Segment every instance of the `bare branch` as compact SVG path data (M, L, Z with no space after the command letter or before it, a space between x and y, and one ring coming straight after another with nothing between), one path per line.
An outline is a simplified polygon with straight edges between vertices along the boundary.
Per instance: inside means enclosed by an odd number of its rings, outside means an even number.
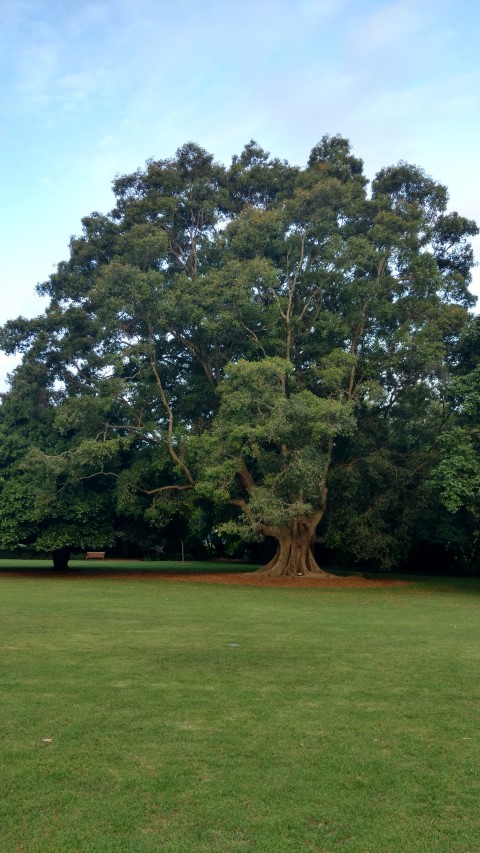
M136 487L138 491L144 494L148 495L152 495L157 494L170 490L182 491L186 490L190 490L194 488L194 485L181 485L174 484L170 485L164 486L157 488L148 490L140 487Z
M120 476L114 472L106 472L101 470L91 474L76 478L76 481L82 481L94 478L100 476L110 476L118 478ZM67 481L61 486L56 489L56 494L58 494L70 485L71 485L71 481Z
M163 321L167 332L184 346L186 347L189 352L193 355L200 364L205 374L207 379L212 386L212 387L216 387L217 383L212 369L197 346L187 338L183 336L178 332L164 320Z
M145 427L144 425L138 426L119 424L105 424L105 434L108 429L115 430L126 430L141 433L144 440L152 444L158 445L161 441L161 437L156 435L154 431ZM102 431L96 438L100 435L105 435Z
M118 478L119 476L120 475L114 472L108 472L101 470L100 471L92 473L93 474L83 476L78 478L81 481L90 479L95 477L102 476L110 476Z
M151 366L162 402L168 414L168 421L167 444L169 454L171 458L182 470L191 487L194 487L194 480L186 464L180 459L175 450L173 444L173 413L166 396L158 371L154 354L151 357Z
M265 358L267 357L266 354L265 350L261 344L255 332L252 330L241 321L240 322L241 327L245 329L245 330L252 338L257 345L260 350Z
M300 257L291 278L287 266L286 275L288 282L288 303L286 313L284 317L287 326L286 359L289 361L292 347L292 327L293 307L298 278L300 272L303 266L305 255L305 243L306 233L303 233L301 241Z
M302 322L307 312L310 307L314 302L318 296L322 293L323 289L323 282L322 285L319 285L314 292L310 295L306 301L304 306L298 318L298 322Z

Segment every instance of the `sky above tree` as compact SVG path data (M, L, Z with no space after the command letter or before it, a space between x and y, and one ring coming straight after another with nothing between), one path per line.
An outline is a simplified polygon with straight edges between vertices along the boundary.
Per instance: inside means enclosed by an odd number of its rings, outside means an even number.
M81 4L68 0L0 0L0 135L3 151L3 177L0 190L2 226L0 230L3 276L0 322L20 314L31 316L42 311L42 301L34 293L34 284L47 278L59 261L67 257L69 237L81 231L80 218L93 210L108 211L112 206L111 179L144 165L146 159L173 156L177 147L193 139L225 163L253 137L274 155L303 166L313 145L325 134L340 133L350 139L357 156L363 157L370 179L378 169L402 159L419 165L450 189L450 208L480 221L480 199L476 169L480 139L480 65L477 42L480 8L474 0L398 0L392 3L381 0L248 0L236 4L217 0L135 0L101 0ZM0 358L1 378L15 362ZM477 270L473 289L480 295L480 277Z

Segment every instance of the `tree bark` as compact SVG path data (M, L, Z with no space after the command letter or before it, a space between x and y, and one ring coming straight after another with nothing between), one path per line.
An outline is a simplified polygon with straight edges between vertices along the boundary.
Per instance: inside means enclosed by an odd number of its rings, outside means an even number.
M313 546L315 538L316 523L306 518L300 519L296 518L289 527L281 528L270 528L265 531L267 535L272 536L276 541L276 554L269 563L257 570L257 573L267 577L309 577L314 576L335 577L322 570L316 561L313 551Z
M68 546L65 546L60 548L56 549L52 552L53 564L54 569L58 571L64 571L68 570L68 565L70 557L72 552L72 548Z

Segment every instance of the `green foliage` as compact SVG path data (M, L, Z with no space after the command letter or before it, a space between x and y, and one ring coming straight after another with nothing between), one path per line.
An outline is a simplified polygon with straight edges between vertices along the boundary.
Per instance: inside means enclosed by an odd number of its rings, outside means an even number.
M239 534L244 534L246 522L250 524L253 533L262 526L286 526L299 515L311 516L322 499L331 453L331 441L335 436L353 432L354 422L350 406L343 402L318 397L306 389L296 392L288 388L296 383L292 364L278 358L266 358L258 362L240 361L227 367L224 380L219 388L221 403L215 422L207 438L205 479L210 482L210 493L213 499L220 483L224 501L233 493L240 494L236 485L239 470L247 464L254 483L249 489L248 514L237 522ZM236 531L235 523L231 520L223 530ZM209 491L203 483L204 493Z
M447 545L453 552L458 564L465 570L473 566L480 567L478 548L480 541L480 431L479 427L480 409L480 324L478 316L473 318L463 330L454 354L452 369L452 377L448 385L448 397L450 417L443 434L439 437L436 464L432 467L428 485L434 497L452 518L443 521L444 537Z
M432 482L439 492L443 503L449 511L456 512L466 504L480 520L480 481L479 430L471 432L464 428L458 426L449 430L440 440L440 460L432 475Z
M40 318L11 320L0 332L4 351L24 353L1 411L6 463L1 487L9 503L2 511L2 540L54 541L47 525L62 523L79 545L91 536L106 543L132 518L144 537L170 529L173 536L205 541L211 529L226 531L232 537L258 536L303 520L319 524L330 502L319 533L347 558L394 566L419 535L414 508L430 498L448 510L475 518L478 496L478 438L473 425L478 413L478 363L474 363L475 338L467 312L475 301L469 290L472 255L469 238L477 232L475 223L447 209L447 190L419 168L402 162L379 171L368 192L362 163L341 136L321 139L303 170L272 157L251 140L227 168L193 142L180 147L174 158L148 162L145 169L114 180L115 208L106 216L96 213L82 220L83 234L71 239L70 256L38 290L51 301Z

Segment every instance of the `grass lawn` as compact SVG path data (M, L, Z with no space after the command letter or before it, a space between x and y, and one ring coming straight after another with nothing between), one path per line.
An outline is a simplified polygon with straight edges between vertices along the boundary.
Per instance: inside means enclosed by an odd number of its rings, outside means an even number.
M414 586L363 590L292 590L165 582L158 580L12 578L0 574L1 707L0 853L233 853L237 851L284 853L307 851L473 853L480 850L479 803L480 581L419 580Z
M222 573L230 573L247 572L258 568L258 564L246 564L235 562L229 563L218 560L208 561L165 561L119 560L112 559L102 560L73 560L69 560L69 569L74 573L87 573L91 571L97 573L99 569L111 572L123 573L133 571L189 573L195 572ZM51 559L38 559L0 559L0 579L2 571L25 571L29 573L34 572L40 574L46 571L53 571L53 564Z

